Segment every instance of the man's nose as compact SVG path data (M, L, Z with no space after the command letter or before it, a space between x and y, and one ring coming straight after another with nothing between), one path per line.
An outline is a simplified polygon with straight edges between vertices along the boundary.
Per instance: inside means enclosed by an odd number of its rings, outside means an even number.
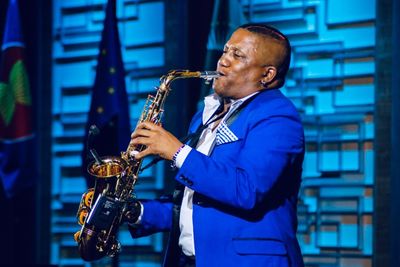
M230 65L230 62L228 58L227 53L223 53L218 61L218 65L220 66L227 67Z

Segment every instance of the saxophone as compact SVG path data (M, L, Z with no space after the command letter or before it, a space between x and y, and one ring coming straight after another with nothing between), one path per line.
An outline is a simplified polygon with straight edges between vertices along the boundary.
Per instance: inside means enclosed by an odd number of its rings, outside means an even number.
M134 187L137 181L143 159L136 160L134 156L136 153L144 150L145 146L139 145L137 146L129 146L125 152L121 152L121 157L112 156L99 157L93 148L91 152L95 160L87 166L88 173L95 178L95 187L87 190L82 196L76 217L82 228L74 234L74 239L78 243L78 247L81 258L87 261L91 261L99 259L105 256L113 257L121 251L121 245L116 236L124 215L130 203L134 201L135 197L133 193ZM155 96L149 94L138 123L146 122L161 123L166 98L170 90L170 85L175 79L196 78L203 78L208 83L215 78L219 77L218 72L212 71L204 71L172 70L160 78L160 83Z

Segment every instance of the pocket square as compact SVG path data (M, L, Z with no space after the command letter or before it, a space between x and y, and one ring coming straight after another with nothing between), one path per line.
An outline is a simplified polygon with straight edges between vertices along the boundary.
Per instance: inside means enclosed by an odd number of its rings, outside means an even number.
M232 132L224 121L218 126L216 134L216 145L219 145L231 142L237 141L238 139L238 137Z

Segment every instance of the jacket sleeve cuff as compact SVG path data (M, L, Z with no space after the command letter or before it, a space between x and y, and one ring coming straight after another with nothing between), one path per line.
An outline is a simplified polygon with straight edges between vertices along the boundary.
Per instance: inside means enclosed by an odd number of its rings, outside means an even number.
M186 159L188 155L191 152L192 148L190 146L186 145L179 151L179 152L176 157L175 162L175 166L180 169Z

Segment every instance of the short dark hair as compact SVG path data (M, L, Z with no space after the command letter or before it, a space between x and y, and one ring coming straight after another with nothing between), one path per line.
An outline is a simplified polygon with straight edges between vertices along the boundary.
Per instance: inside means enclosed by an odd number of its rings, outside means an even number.
M286 53L283 57L282 63L277 67L277 73L276 78L278 81L278 88L284 84L286 75L288 71L290 65L291 53L291 46L289 41L287 37L281 32L277 29L271 26L263 24L253 23L248 23L250 24L245 24L238 27L239 28L245 29L248 31L267 38L271 38L278 41L284 48Z

